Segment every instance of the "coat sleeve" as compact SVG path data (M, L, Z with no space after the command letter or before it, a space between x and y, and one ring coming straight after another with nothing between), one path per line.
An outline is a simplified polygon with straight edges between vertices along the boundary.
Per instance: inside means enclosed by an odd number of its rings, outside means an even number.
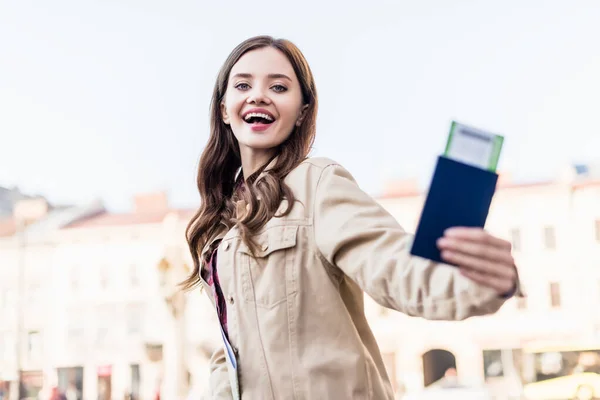
M413 236L407 234L394 218L370 196L361 190L351 175L343 167L334 164L323 168L315 193L313 222L315 242L323 262L336 271L340 270L377 302L381 305L414 316L435 320L460 320L473 316L496 312L506 300L491 289L477 284L460 274L456 267L435 263L409 254Z

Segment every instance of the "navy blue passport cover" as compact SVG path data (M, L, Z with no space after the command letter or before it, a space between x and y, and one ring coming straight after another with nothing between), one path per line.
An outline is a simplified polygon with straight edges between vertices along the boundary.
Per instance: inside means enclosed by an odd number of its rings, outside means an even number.
M495 190L498 174L441 156L438 159L410 253L417 256L443 263L436 242L442 236L447 228L459 226L468 227L484 227Z

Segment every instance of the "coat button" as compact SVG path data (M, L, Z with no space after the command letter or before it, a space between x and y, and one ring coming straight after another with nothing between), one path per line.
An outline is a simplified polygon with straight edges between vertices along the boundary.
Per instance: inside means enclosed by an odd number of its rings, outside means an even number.
M229 298L229 302L232 306L234 304L234 300L233 296L230 296Z
M268 250L269 247L268 244L264 244L262 247L263 252L264 251Z
M224 250L227 251L228 251L229 247L230 247L230 243L228 242L226 242L224 246Z

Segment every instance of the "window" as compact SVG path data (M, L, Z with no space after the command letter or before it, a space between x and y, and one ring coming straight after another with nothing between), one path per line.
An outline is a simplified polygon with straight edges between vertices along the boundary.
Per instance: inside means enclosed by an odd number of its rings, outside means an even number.
M483 362L485 379L495 380L510 375L521 376L524 374L523 365L523 351L517 347L512 349L495 349L483 350Z
M495 350L483 350L483 357L484 375L486 379L490 378L503 377L504 375L504 366L502 360L502 350L499 349Z
M67 338L66 338L69 349L73 351L82 351L83 349L85 338L84 336L85 334L84 328L85 324L85 314L82 310L76 309L74 310L70 310L68 315L67 332Z
M96 334L96 346L99 348L106 348L107 344L108 330L108 328L103 326L99 326L97 329Z
M130 364L131 374L131 395L132 393L134 399L138 399L140 396L140 385L141 381L140 368L139 364L132 364L131 366Z
M511 229L510 234L510 240L512 245L512 249L515 251L520 251L522 247L521 238L521 233L520 229L514 228L516 229Z
M144 309L143 305L139 304L132 304L127 307L127 322L126 320L127 328L127 332L129 335L133 335L141 333L144 318Z
M561 299L560 286L558 282L551 282L549 286L550 292L551 307L554 308L560 307L561 303Z
M547 249L555 249L556 247L556 243L555 232L554 227L550 226L546 226L544 229L544 247Z
M79 287L80 283L80 277L79 268L75 266L71 268L70 273L69 280L70 278L70 287L72 291L77 291Z
M2 311L4 309L8 308L8 289L0 288L0 311Z
M3 325L3 321L11 320L16 317L16 291L13 289L4 288L6 289L0 289L0 327L4 326Z
M111 305L105 305L98 307L96 318L97 323L96 330L96 347L102 348L110 345L111 333L111 328L113 332L116 325L116 308Z
M64 368L57 368L56 371L58 387L62 388L64 390L69 387L74 387L76 392L76 396L69 397L74 399L81 400L83 391L83 367L70 367Z
M139 279L138 270L136 265L133 264L129 266L129 278L131 287L135 288L139 287L140 283Z
M41 359L42 355L42 342L40 333L37 331L30 331L27 335L27 355L29 360L37 360Z
M77 345L78 344L82 344L84 334L84 330L82 326L78 326L77 324L70 324L68 328L68 340L69 342Z
M40 304L42 299L42 288L38 282L32 282L27 286L26 293L26 304L30 307L34 307Z
M0 359L4 366L4 363L10 364L16 362L16 353L15 351L16 347L15 338L12 332L6 331L0 333Z
M106 265L104 265L100 267L99 275L99 282L101 289L105 289L108 287L109 283L109 273L108 269Z
M6 308L13 309L11 308L16 308L17 293L16 290L12 289L7 289L5 293L6 297L6 302L5 304Z
M6 354L8 350L8 347L6 342L8 337L7 333L3 332L0 332L0 360L7 360L8 358L8 354Z

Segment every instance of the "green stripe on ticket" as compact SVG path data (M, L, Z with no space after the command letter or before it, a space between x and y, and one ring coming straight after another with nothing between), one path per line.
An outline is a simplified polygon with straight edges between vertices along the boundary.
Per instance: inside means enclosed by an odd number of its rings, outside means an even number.
M496 171L504 139L503 136L488 132L478 128L452 121L444 154L445 157L461 162L494 172Z

